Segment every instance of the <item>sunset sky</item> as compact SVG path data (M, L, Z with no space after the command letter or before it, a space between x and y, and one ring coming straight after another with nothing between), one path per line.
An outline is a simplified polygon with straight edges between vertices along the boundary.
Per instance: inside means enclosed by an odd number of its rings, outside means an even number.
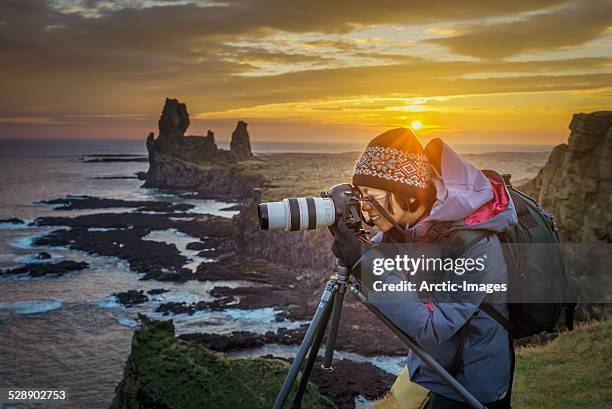
M3 0L0 5L0 138L144 138L149 131L157 131L157 122L165 97L174 97L186 103L193 122L188 134L205 134L211 128L219 140L227 140L238 118L248 122L253 142L287 142L336 143L365 141L384 130L421 121L419 133L424 139L438 135L454 143L553 144L565 142L572 113L612 109L612 0L552 0L304 1L260 0L177 1L127 0L121 1L67 0L43 1Z

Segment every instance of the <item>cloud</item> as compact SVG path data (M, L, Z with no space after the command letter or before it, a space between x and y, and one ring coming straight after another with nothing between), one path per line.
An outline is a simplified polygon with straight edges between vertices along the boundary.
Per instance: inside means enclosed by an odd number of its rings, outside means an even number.
M610 76L603 72L610 59L584 58L518 63L503 62L437 61L404 55L407 38L398 39L398 44L386 44L388 38L369 33L367 38L354 38L353 30L383 24L406 27L426 23L471 24L466 34L479 28L473 25L476 19L516 17L517 13L541 13L532 18L554 14L550 10L566 0L464 0L459 8L456 1L414 2L378 1L375 7L359 7L360 2L332 2L320 0L288 4L279 0L206 2L132 0L119 2L75 1L58 0L52 3L29 0L7 0L0 3L0 84L3 98L0 102L0 122L15 125L10 129L0 126L0 136L30 121L43 129L43 123L58 124L79 118L92 126L91 132L103 135L96 127L112 123L113 129L142 129L142 117L156 117L163 97L172 96L188 101L191 111L201 113L246 109L267 104L298 104L302 101L374 95L428 96L560 90L597 90L610 83ZM106 117L95 117L102 112Z
M257 63L307 63L311 65L329 63L333 57L298 50L268 50L232 46L230 42L242 39L264 39L272 32L307 33L347 33L357 26L380 24L413 24L425 22L496 16L539 9L558 4L563 0L506 0L493 2L486 0L467 0L458 8L452 0L439 1L432 5L426 2L405 2L381 1L374 7L359 7L359 3L333 2L318 0L294 3L289 7L281 0L215 2L183 3L168 1L128 1L113 3L105 1L59 1L48 3L32 0L10 0L0 3L0 58L11 63L0 65L0 78L8 82L40 78L46 81L86 78L93 74L101 77L120 76L123 81L146 77L153 81L179 73L208 77L215 82L258 69L249 63L249 53ZM334 42L342 50L351 50L357 46L355 39Z
M228 47L226 45L223 58L238 62L253 64L261 63L262 64L306 64L313 65L333 62L336 58L321 55L292 52L283 52L270 50L262 47L250 47L246 46Z
M224 84L222 89L228 96L239 91L242 105L247 106L256 103L288 102L299 100L356 95L383 95L396 93L411 96L459 95L466 94L540 91L549 90L594 89L609 85L612 74L604 73L570 73L572 71L591 70L608 67L612 62L611 58L579 58L568 60L517 62L441 62L421 60L412 63L361 67L347 67L331 69L309 70L272 76L252 78L237 78ZM485 78L470 78L471 75L480 72L489 73ZM561 71L571 71L565 75L559 75ZM216 101L223 105L222 99Z
M462 7L457 7L456 0L439 0L435 2L380 0L374 6L355 0L336 2L324 0L316 0L292 2L290 6L283 0L252 0L194 1L179 2L167 1L120 1L114 2L87 0L85 1L55 1L56 9L92 17L123 16L133 17L137 14L151 20L166 15L170 21L179 16L186 19L187 26L202 33L221 34L226 33L235 34L267 29L291 32L311 32L338 33L351 31L355 25L398 24L412 24L451 20L474 19L506 15L542 9L563 3L568 0L500 0L496 1L480 0L462 0ZM201 23L197 27L190 25L197 22Z
M453 53L487 59L502 58L520 54L549 51L561 48L579 46L593 40L606 35L607 30L612 23L612 1L607 0L586 1L579 2L553 12L533 15L517 21L484 25L471 26L463 29L462 34L450 37L430 39L425 42L446 46Z

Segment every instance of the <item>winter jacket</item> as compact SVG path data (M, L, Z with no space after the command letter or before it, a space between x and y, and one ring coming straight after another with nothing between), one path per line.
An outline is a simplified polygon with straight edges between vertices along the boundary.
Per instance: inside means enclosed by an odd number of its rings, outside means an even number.
M511 376L511 348L506 330L478 307L488 294L484 292L471 293L468 299L449 292L429 294L428 304L424 302L415 291L407 291L402 293L372 292L368 294L369 301L382 311L446 369L455 372L456 379L481 402L492 402L501 398L509 388ZM486 256L485 270L468 272L460 276L452 272L444 273L443 281L460 282L467 280L473 283L506 282L507 268L499 239L495 233L502 232L518 222L516 212L504 185L490 180L479 170L467 162L440 140L436 139L427 145L426 152L433 169L436 191L436 201L428 215L415 225L405 230L409 240L418 243L425 240L435 230L437 235L444 236L457 229L474 229L485 230L491 233L468 248L462 257L477 258ZM409 377L413 381L442 396L457 400L463 400L411 351L408 356ZM508 317L505 293L495 293L494 297L486 298L499 312ZM386 282L396 282L401 279L392 275L386 278Z

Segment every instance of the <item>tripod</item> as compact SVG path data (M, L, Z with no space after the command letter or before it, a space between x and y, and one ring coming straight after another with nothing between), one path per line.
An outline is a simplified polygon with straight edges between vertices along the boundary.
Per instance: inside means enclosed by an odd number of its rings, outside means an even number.
M279 409L283 408L300 369L303 365L302 375L292 404L292 409L300 409L302 399L331 316L331 318L322 369L328 371L333 371L332 363L336 339L341 313L342 305L347 288L356 296L359 301L379 319L431 369L439 375L467 403L475 409L487 409L482 404L436 361L426 352L418 346L414 340L389 319L375 306L369 303L358 282L350 277L350 273L341 260L337 259L333 269L334 274L325 285L322 297L296 356L285 379L272 409Z

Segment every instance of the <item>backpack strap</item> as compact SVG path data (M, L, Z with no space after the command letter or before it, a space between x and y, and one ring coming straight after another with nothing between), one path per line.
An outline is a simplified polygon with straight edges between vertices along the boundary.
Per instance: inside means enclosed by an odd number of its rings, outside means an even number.
M450 234L453 236L449 238L449 244L451 247L451 253L456 257L462 254L483 238L495 233L484 230L458 230ZM479 306L479 308L486 312L489 316L495 320L511 334L513 330L513 324L495 309L491 304L487 303L486 299Z
M459 257L484 238L494 233L486 230L476 229L460 229L453 231L448 235L439 237L445 246L443 253L447 253L450 257L455 258ZM465 328L469 320L457 331L457 340L459 347L454 360L449 369L449 371L453 376L457 376L462 367L465 338Z
M486 302L480 304L479 308L486 312L489 316L499 323L509 334L513 334L513 324L500 313L490 304Z
M569 304L565 304L564 308L565 314L565 322L567 327L570 332L574 329L574 320L575 312L577 305L576 303L567 303Z

